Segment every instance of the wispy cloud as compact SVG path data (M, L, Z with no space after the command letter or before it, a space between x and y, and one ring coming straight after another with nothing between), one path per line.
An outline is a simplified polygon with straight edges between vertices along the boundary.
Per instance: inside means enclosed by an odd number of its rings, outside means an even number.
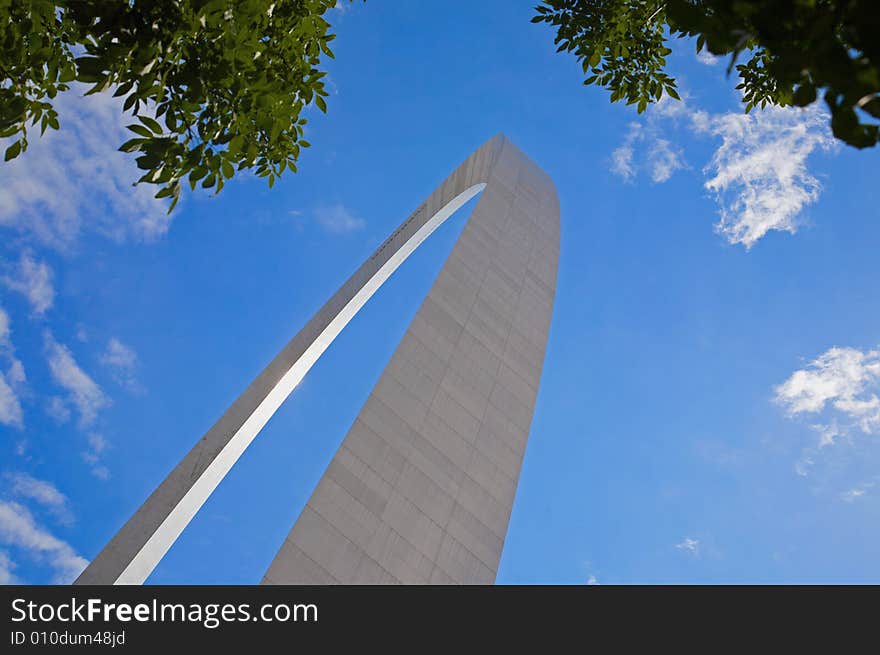
M66 584L72 582L88 563L69 543L57 537L35 520L29 509L17 502L4 500L0 500L0 543L22 549L30 557L38 561L45 561L54 570L53 583ZM7 556L7 571L12 569Z
M20 582L13 573L13 571L16 567L16 565L11 559L7 551L0 550L0 585L8 585L17 584Z
M93 476L94 476L100 480L105 481L110 478L110 471L108 467L104 465L100 464L94 464L90 470Z
M18 397L15 392L7 381L3 373L0 371L0 424L15 428L22 429L24 424L23 420L23 411Z
M592 586L600 585L599 581L598 580L595 575L590 575L587 580L587 585Z
M45 410L48 415L60 425L65 423L70 420L71 415L70 410L64 400L57 396L52 396L45 402Z
M0 306L0 354L5 354L12 351L11 332L11 322L7 312Z
M681 148L674 145L667 139L660 136L660 130L655 121L649 121L645 126L635 123L631 123L621 146L614 150L611 157L611 171L628 182L634 180L640 171L647 172L654 183L666 182L676 170L687 168ZM636 159L636 146L641 146L645 151Z
M878 435L880 431L880 350L860 350L853 348L832 347L802 368L795 371L784 382L773 389L773 401L782 407L789 418L808 417L810 429L819 436L815 441L804 448L794 466L796 474L805 477L810 475L817 463L826 459L827 448L842 442L856 447L855 435ZM843 495L844 500L853 500L861 495L871 484L858 487ZM836 476L844 474L847 467L841 468L838 461Z
M79 423L83 427L91 425L94 421L100 409L108 405L109 400L101 389L88 374L83 371L74 358L69 349L55 340L48 330L45 334L45 345L48 364L53 380L67 391L69 400L78 410L80 417Z
M795 472L800 476L804 477L808 476L815 463L814 459L809 453L809 449L795 462L794 467Z
M739 112L711 113L697 109L686 96L681 102L665 99L650 109L643 122L631 124L621 145L611 156L611 171L630 182L641 172L646 172L654 183L666 182L678 170L688 168L682 149L673 143L670 136L690 134L720 138L721 143L703 170L705 177L704 188L710 192L718 205L720 217L715 229L730 243L744 245L748 250L770 231L796 232L802 211L818 199L821 188L819 181L807 168L807 159L817 150L828 151L838 147L828 127L827 115L816 105L806 109L770 107L747 114Z
M24 427L23 409L16 390L25 383L25 372L22 364L14 355L15 351L12 343L10 321L8 314L0 306L0 360L4 361L8 367L6 372L0 371L0 424L20 429Z
M12 472L5 475L10 484L10 493L14 496L28 499L36 502L53 514L62 524L71 525L74 521L74 517L69 507L69 502L66 496L62 493L50 482L38 479L24 472Z
M84 461L88 464L93 475L102 480L109 479L109 471L100 458L108 443L105 438L91 429L100 410L109 405L110 401L98 384L80 367L67 347L57 342L48 330L44 335L49 368L55 382L67 391L66 401L57 398L53 398L46 410L60 422L64 422L69 415L68 404L73 405L79 413L78 427L86 433L89 447L82 455Z
M358 231L362 229L366 226L366 222L344 206L338 203L337 204L326 206L316 208L314 212L315 219L320 226L328 232L341 235Z
M694 557L699 556L699 550L700 544L699 540L688 537L684 537L683 541L675 545L676 548Z
M816 178L807 169L807 158L815 149L830 150L836 143L827 126L827 117L817 106L805 109L769 107L749 114L731 113L713 116L700 113L694 118L697 129L719 137L723 140L705 170L713 176L705 182L705 188L713 193L720 207L720 220L715 227L730 243L738 243L750 248L771 230L797 232L797 217L805 207L818 199L821 186Z
M8 271L0 279L6 287L25 296L29 302L34 313L38 316L42 316L53 304L55 294L52 279L52 271L46 263L36 261L30 251L21 252L20 258L16 266L7 267Z
M146 185L131 186L140 175L132 158L116 149L132 135L124 126L133 120L121 111L121 99L105 93L81 97L82 86L75 86L70 92L61 94L54 100L61 124L60 131L48 130L44 136L30 138L28 151L3 166L3 192L0 196L0 226L4 226L56 249L69 249L83 231L89 230L116 240L126 239L147 240L155 239L167 231L170 220L164 203L153 198L156 189Z
M676 170L686 168L681 148L676 147L668 140L661 138L655 139L649 152L648 159L652 181L656 183L666 182Z
M719 63L722 59L721 57L714 55L707 50L703 49L696 53L696 57L697 61L705 65L713 66Z
M872 482L861 486L854 487L841 494L841 498L846 502L852 503L859 499L864 497L869 489L875 485Z
M846 435L854 428L866 433L880 432L880 373L880 350L861 351L854 348L833 347L803 368L796 371L784 382L774 389L774 400L785 408L789 416L806 415L823 415L827 419L814 426L820 434L819 447L832 445L838 437Z
M101 357L101 362L110 369L116 382L133 391L141 390L135 374L138 367L138 357L134 350L115 337L110 339L104 352Z
M109 479L110 475L109 469L101 463L101 456L110 443L100 434L93 432L88 435L88 442L89 448L82 453L83 460L90 465L92 474L99 479L104 480Z
M634 152L634 144L641 134L641 126L637 123L630 123L628 131L623 142L618 148L613 151L611 158L611 171L629 182L636 176L636 171L633 160Z

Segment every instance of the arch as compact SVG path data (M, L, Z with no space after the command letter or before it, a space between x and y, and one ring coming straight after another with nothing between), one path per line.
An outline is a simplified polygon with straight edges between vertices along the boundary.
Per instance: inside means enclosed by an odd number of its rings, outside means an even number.
M504 153L517 153L517 157L527 161L501 134L485 143L472 154L397 228L289 342L187 454L76 580L75 584L142 584L199 509L260 431L334 339L380 286L427 237L460 207L487 187L491 179L507 179L507 184L516 185L517 168L505 160ZM558 204L553 190L551 203L555 208L555 231L557 246L552 268L553 285L558 254Z

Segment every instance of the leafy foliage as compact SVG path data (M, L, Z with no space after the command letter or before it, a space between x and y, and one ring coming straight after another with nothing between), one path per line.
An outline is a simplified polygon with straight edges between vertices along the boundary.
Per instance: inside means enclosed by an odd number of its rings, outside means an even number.
M669 38L695 37L698 52L704 48L714 55L731 55L728 73L737 68L746 112L759 105L806 106L816 101L820 92L831 113L831 125L834 136L859 149L878 144L878 125L870 119L880 119L880 12L874 0L543 0L531 22L550 24L557 29L558 50L573 52L584 69L585 84L597 84L611 91L611 102L625 99L628 104L636 104L640 113L665 93L677 99L675 81L664 72ZM736 63L743 52L750 57L745 63Z
M334 57L328 45L334 38L324 14L337 0L65 0L0 0L0 137L18 137L5 151L6 162L27 149L28 125L59 129L59 118L51 101L75 81L91 85L86 95L109 90L125 98L123 108L137 119L127 128L134 134L119 150L138 153L137 166L145 172L138 181L162 186L155 197L172 197L170 212L180 197L182 182L220 191L236 171L253 168L272 185L287 168L295 172L301 149L310 145L303 137L306 120L300 113L311 104L326 113L325 73L319 70L321 56Z

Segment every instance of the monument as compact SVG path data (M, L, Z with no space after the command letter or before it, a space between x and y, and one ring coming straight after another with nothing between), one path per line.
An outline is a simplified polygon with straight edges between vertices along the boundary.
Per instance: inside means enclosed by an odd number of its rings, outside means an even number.
M531 423L551 319L559 252L559 205L551 178L501 134L478 147L388 238L282 350L180 462L76 580L76 584L142 584L244 450L346 324L413 250L453 213L475 195L483 192L451 253L388 364L262 580L268 584L353 584L416 583L489 584L494 582Z

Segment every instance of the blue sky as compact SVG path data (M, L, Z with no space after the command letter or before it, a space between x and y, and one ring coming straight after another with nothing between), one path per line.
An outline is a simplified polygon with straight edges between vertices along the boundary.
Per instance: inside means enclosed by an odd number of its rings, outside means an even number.
M328 63L332 93L327 116L313 114L299 174L285 176L273 189L244 176L215 197L190 194L170 217L148 189L130 187L137 174L131 160L117 151L127 123L109 97L60 99L61 133L48 134L0 175L0 582L67 582L97 552L254 376L363 260L460 161L490 136L502 131L540 164L556 182L562 209L562 248L554 316L536 412L498 577L499 583L878 583L880 572L874 546L880 539L880 266L876 192L877 153L835 145L820 111L772 110L744 117L724 64L697 57L691 42L677 42L670 62L685 102L660 104L641 116L587 86L574 59L556 53L548 27L529 24L532 2L375 2L334 10L336 60ZM393 351L465 222L473 200L411 257L342 333L237 464L153 574L151 583L251 583L259 580Z

